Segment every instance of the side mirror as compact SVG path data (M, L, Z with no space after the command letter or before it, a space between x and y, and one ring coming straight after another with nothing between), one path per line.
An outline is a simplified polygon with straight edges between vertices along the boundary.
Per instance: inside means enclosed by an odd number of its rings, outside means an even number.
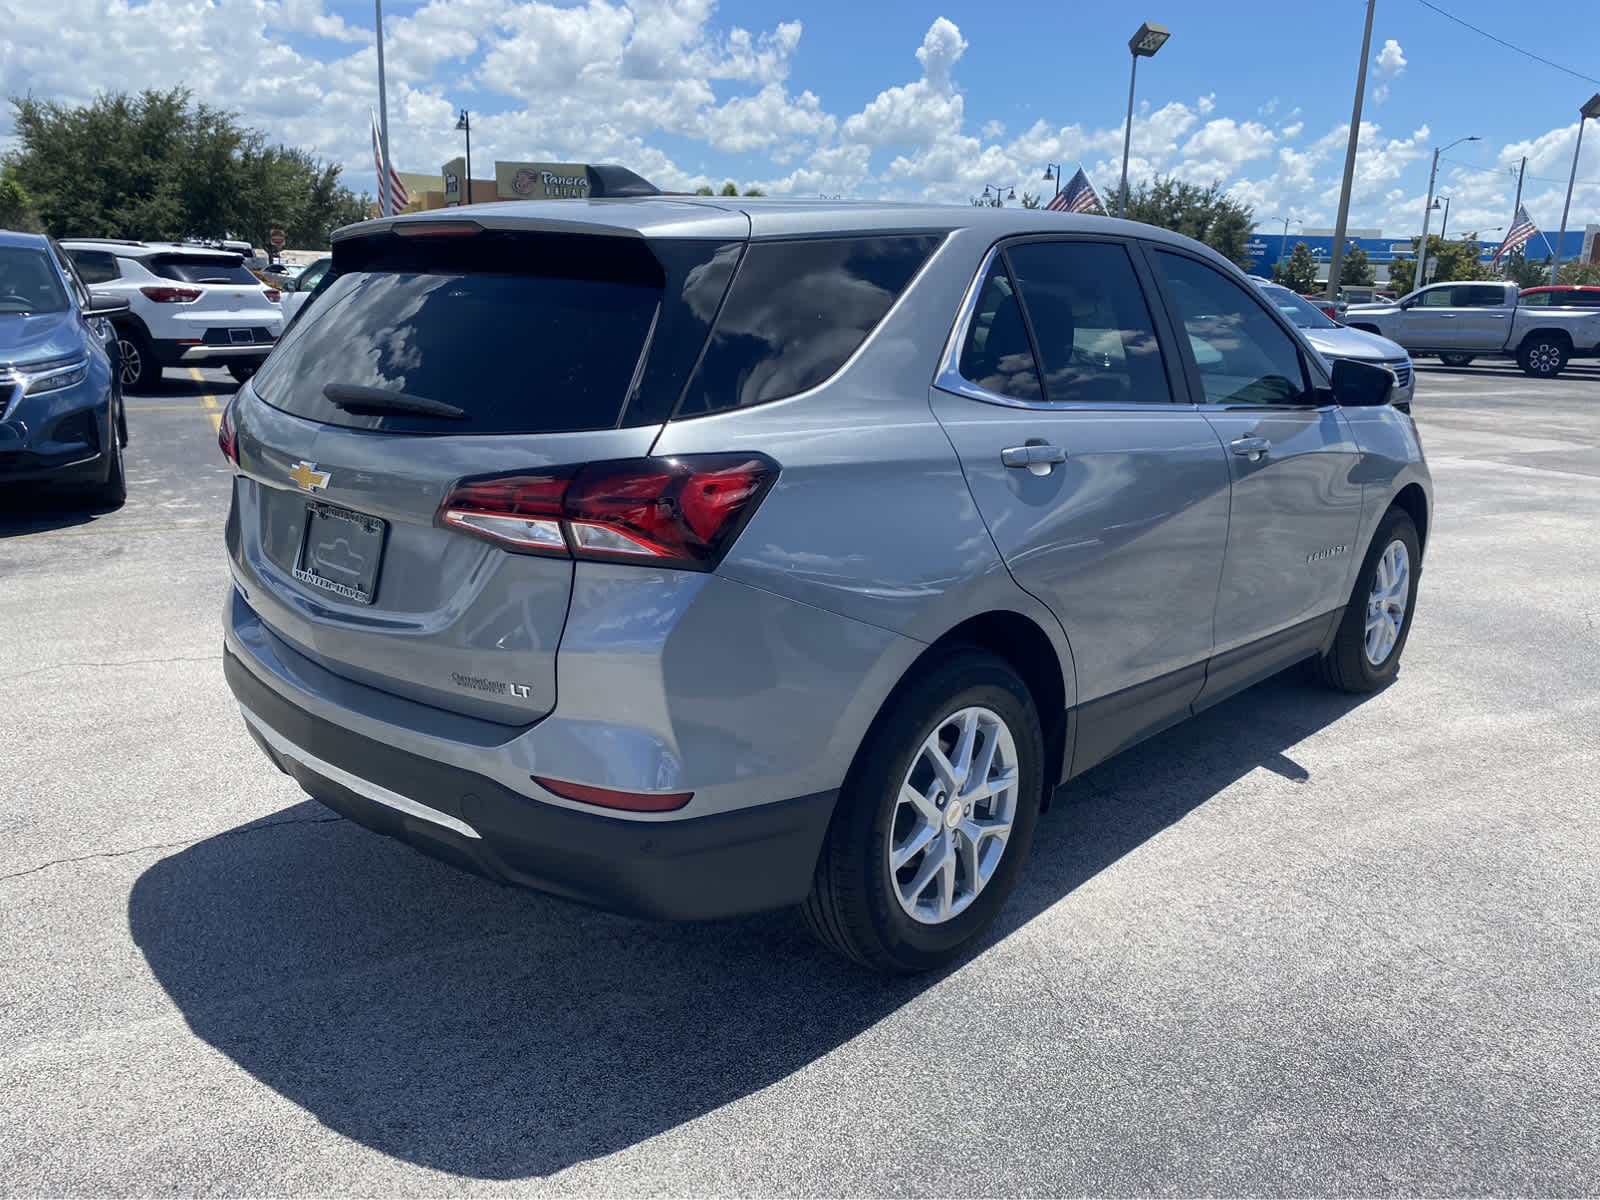
M130 310L128 302L122 298L106 293L98 293L90 291L90 307L84 311L85 318L108 318L127 314Z
M1347 359L1338 359L1333 362L1332 385L1334 403L1344 407L1379 407L1389 404L1395 381L1394 375L1386 368L1370 363Z

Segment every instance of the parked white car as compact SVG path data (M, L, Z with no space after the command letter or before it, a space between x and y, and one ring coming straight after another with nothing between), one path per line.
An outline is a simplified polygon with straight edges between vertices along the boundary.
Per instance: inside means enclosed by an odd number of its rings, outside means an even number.
M281 300L282 315L286 325L297 315L307 302L311 294L320 283L331 265L331 256L326 256L304 268L292 281L290 286L286 288Z
M167 366L225 366L237 381L248 379L271 350L284 326L279 290L261 283L236 252L197 245L92 239L65 239L60 243L86 283L100 293L127 301L130 312L113 320L118 334L122 386L129 392L153 389Z

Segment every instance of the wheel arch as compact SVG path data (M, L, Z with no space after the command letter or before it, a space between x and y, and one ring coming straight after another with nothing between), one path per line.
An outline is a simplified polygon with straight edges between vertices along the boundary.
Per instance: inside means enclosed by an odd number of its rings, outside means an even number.
M1068 680L1062 660L1049 634L1032 618L1014 610L995 609L966 618L929 643L908 666L890 690L857 747L856 758L871 741L880 720L927 668L961 647L991 654L1015 670L1028 688L1039 717L1045 743L1043 808L1048 808L1052 794L1065 777L1071 727L1067 704Z
M1518 345L1519 352L1527 347L1537 339L1545 339L1557 341L1565 345L1570 356L1573 346L1573 342L1569 332L1558 327L1542 327L1528 331Z
M1417 530L1419 547L1425 550L1427 541L1430 512L1426 495L1419 483L1413 482L1408 484L1399 491L1390 503L1390 507L1399 508L1410 516Z

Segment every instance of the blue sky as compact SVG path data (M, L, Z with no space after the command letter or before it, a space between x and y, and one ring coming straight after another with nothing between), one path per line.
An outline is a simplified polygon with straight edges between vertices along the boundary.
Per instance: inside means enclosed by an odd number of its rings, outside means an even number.
M989 182L1042 192L1045 161L1082 161L1104 192L1115 189L1127 84L1127 39L1141 18L1169 25L1173 39L1140 69L1133 171L1221 181L1256 208L1262 227L1285 215L1310 227L1332 224L1365 5L1359 0L1289 3L1164 1L1113 15L1114 6L1016 0L1010 3L792 0L390 0L386 5L392 147L401 170L431 171L459 150L454 110L473 109L475 164L499 157L623 162L670 188L731 179L777 192L965 200ZM29 0L0 0L0 75L7 91L80 102L95 88L187 85L279 138L345 164L353 186L373 188L366 111L375 98L372 0L58 0L47 9ZM1580 106L1600 85L1522 57L1450 21L1417 0L1379 0L1352 223L1400 236L1419 225L1431 148L1473 133L1484 140L1455 147L1441 163L1439 191L1452 196L1451 231L1491 233L1509 220L1516 160L1530 155L1525 201L1542 227L1557 224ZM1599 79L1600 6L1578 0L1545 0L1537 27L1521 24L1516 7L1479 0L1434 0L1441 9ZM1571 224L1600 220L1600 128L1590 130Z

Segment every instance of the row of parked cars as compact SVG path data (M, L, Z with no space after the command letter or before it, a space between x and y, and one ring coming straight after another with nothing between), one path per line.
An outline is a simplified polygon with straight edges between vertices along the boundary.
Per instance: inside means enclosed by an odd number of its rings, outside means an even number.
M167 367L223 367L240 383L252 377L332 261L326 257L279 281L251 270L241 250L224 246L103 239L62 239L0 230L0 482L78 485L98 505L120 505L127 492L121 453L129 438L122 394L154 389Z

